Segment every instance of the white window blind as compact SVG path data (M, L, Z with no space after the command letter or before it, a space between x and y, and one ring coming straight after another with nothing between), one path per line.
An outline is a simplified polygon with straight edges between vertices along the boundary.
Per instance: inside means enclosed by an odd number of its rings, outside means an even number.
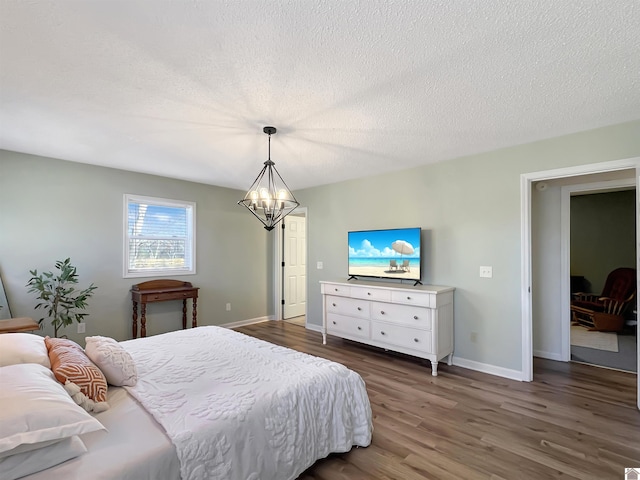
M161 276L195 274L195 203L151 197L146 197L126 194L124 200L125 209L124 262L124 277Z

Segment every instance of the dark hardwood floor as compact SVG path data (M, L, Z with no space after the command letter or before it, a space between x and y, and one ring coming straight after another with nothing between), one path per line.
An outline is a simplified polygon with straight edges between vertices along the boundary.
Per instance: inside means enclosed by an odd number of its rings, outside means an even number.
M373 411L374 429L372 444L366 448L355 448L344 454L333 454L310 467L298 480L331 480L354 479L362 480L487 479L624 479L624 467L640 467L640 413L636 407L636 375L578 364L535 359L533 382L519 382L439 363L439 377L433 377L426 361L373 348L333 337L323 347L320 334L287 322L265 322L236 329L246 334L300 351L339 362L359 373L365 380Z

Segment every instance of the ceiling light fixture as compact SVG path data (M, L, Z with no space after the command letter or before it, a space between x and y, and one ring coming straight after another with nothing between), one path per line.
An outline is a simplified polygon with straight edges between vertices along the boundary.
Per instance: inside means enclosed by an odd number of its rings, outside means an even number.
M270 157L270 149L271 135L276 133L276 128L271 126L265 126L262 131L269 136L269 153L268 160L264 162L264 166L244 197L244 198L237 203L244 206L263 223L266 230L271 231L277 223L294 210L299 204L276 169L275 164Z

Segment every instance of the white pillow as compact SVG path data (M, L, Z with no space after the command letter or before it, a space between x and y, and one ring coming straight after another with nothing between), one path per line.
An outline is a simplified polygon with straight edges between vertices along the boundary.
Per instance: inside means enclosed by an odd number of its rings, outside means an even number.
M116 341L112 338L99 336L85 337L86 344L85 353L94 364L102 371L106 378L108 383L115 386L134 386L137 382L137 369L133 359L129 353Z
M43 446L34 444L67 438L76 435L99 430L106 430L101 423L78 406L55 378L51 370L41 365L27 363L0 367L0 433L0 454L18 448L23 452L30 444L36 448Z
M77 435L57 441L50 445L38 449L16 454L0 459L0 478L7 480L14 480L21 477L44 470L76 457L86 452L87 448Z
M17 364L28 363L35 363L50 368L51 366L48 354L47 348L44 342L44 338L38 335L30 333L8 333L4 334L0 334L0 367Z

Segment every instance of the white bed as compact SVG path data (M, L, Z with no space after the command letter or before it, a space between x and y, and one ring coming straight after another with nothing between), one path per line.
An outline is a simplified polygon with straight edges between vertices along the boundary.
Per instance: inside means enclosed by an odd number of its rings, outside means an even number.
M221 327L200 327L119 343L134 359L139 379L133 387L110 387L108 393L109 410L94 415L109 431L97 431L80 435L88 451L82 455L51 468L25 477L30 480L83 479L148 479L293 480L317 460L333 452L346 452L354 446L366 447L370 444L372 430L371 409L362 377L342 365L278 346Z
M88 451L80 456L46 470L24 477L30 480L53 480L57 479L80 480L93 479L97 480L180 479L180 467L175 448L162 428L144 408L121 387L109 387L108 396L109 410L94 415L108 430L88 433L80 435Z

